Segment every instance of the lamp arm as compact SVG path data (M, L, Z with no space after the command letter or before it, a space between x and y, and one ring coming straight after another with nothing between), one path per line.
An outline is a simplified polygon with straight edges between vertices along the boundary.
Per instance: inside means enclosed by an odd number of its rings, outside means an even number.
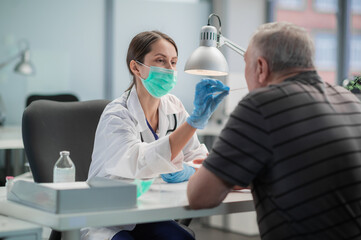
M16 55L5 61L1 63L0 64L0 69L4 68L4 67L10 63L15 60L19 57L20 57L22 53L21 52Z
M242 56L244 56L246 51L246 50L241 47L235 43L223 36L224 35L219 35L218 48L224 45L228 46L230 48Z

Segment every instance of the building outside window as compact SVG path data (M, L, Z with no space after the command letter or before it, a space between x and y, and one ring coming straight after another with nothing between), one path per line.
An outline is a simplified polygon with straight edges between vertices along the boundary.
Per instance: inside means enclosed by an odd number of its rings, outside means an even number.
M354 74L361 75L361 34L357 35L353 35L351 39L351 47L350 47L352 51L350 53L350 67L351 75L356 75Z
M310 34L313 39L315 46L315 64L319 74L323 80L333 84L336 83L337 69L336 65L337 63L337 19L336 15L337 5L337 0L312 0L296 1L299 2L303 2L303 4L297 4L292 0L279 0L275 2L274 16L275 14L275 21L284 21L291 22L306 29ZM284 7L287 6L287 1L289 5L295 7L291 10ZM298 10L294 8L298 6Z
M318 70L327 71L331 71L335 69L336 69L337 45L337 41L336 37L334 33L327 33L319 32L312 35L314 36L315 52L315 65L317 66Z

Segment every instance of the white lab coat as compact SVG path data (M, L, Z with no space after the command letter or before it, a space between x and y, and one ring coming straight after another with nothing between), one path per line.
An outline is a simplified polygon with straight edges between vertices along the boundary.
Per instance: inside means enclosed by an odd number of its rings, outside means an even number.
M160 138L156 141L151 131L147 125L145 116L139 101L135 87L133 87L130 92L127 92L107 105L101 116L96 132L92 160L89 171L88 178L96 176L122 179L149 178L158 177L159 174L179 171L182 170L182 163L191 161L195 159L205 158L208 152L204 144L200 144L196 134L191 138L181 152L171 162L171 153L169 141L169 135L175 127L179 126L185 122L188 115L179 99L170 94L161 97L159 109L159 121L157 134ZM82 239L111 239L119 230L130 230L134 229L135 225L129 225L107 228L91 228L83 229L82 234ZM176 121L174 118L175 113Z

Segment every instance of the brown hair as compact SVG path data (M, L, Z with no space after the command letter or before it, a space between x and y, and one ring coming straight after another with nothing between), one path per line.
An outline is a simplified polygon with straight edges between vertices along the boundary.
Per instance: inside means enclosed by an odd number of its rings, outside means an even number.
M178 56L178 50L176 44L172 38L165 34L161 32L157 31L146 31L138 34L133 38L129 45L126 60L127 66L130 73L133 77L132 81L130 85L126 91L130 90L135 84L135 77L130 68L130 63L132 60L136 60L142 63L144 62L144 58L146 54L148 54L151 50L151 46L156 42L161 39L165 39L166 40L174 46Z

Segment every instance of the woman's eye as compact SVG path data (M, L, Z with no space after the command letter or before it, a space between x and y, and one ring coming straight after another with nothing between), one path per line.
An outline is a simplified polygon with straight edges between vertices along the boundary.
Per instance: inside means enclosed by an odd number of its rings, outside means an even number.
M155 61L158 61L156 62L164 63L166 61L162 59L159 59Z

